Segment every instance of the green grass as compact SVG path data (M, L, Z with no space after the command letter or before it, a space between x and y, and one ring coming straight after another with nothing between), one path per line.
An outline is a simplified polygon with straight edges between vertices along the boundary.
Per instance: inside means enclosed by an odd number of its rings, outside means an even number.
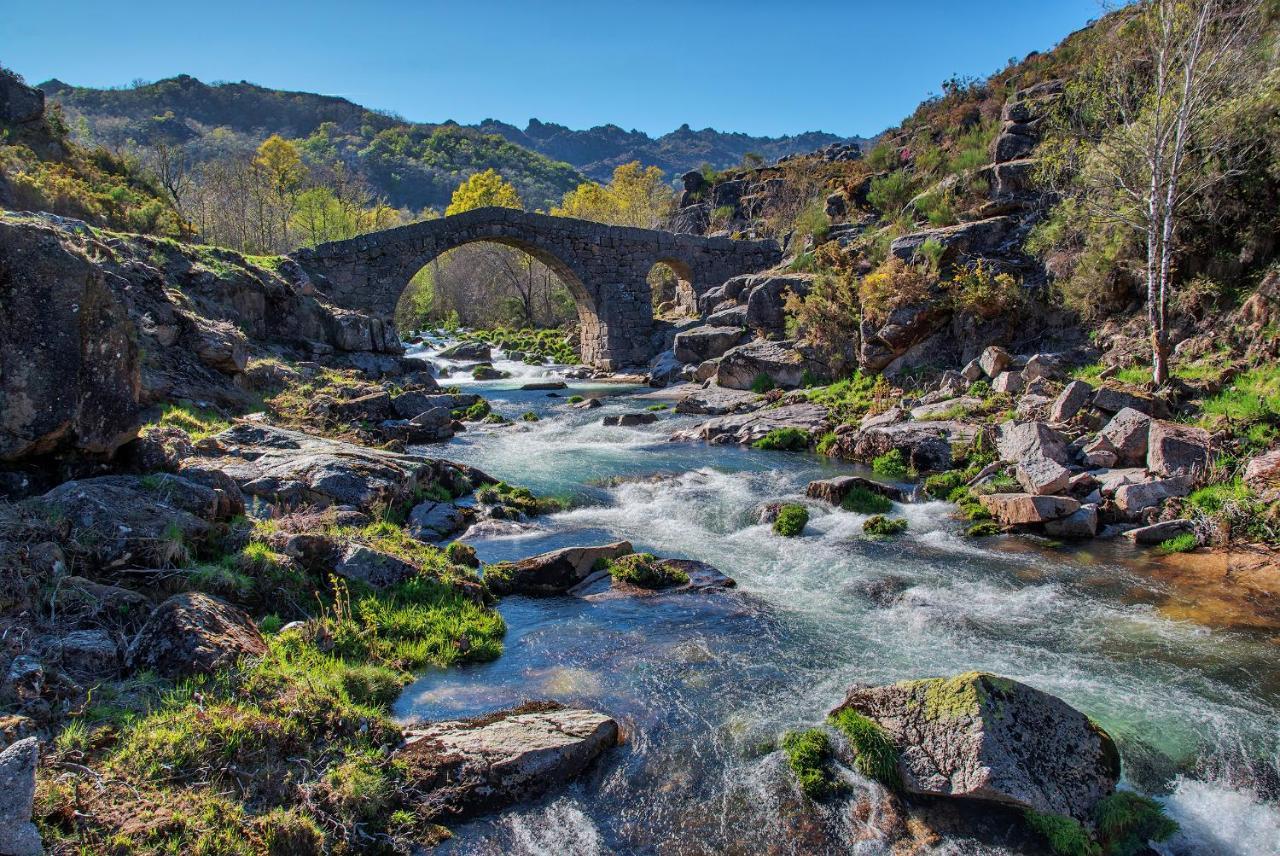
M860 486L853 486L841 501L841 507L848 511L865 514L883 514L891 511L893 507L892 501L880 494Z
M829 718L829 722L845 736L855 754L854 765L862 775L880 782L888 787L896 789L901 786L898 764L898 752L882 727L872 719L847 708L838 711Z
M537 422L541 420L538 414L532 411L528 411L521 415L521 420L525 422Z
M581 403L585 398L581 395L574 394L568 397L565 401L569 404L574 404Z
M217 434L231 427L231 421L212 409L199 408L187 403L167 403L156 421L149 424L169 428L178 428L186 432L194 440L200 440Z
M908 467L905 459L901 451L897 449L893 449L873 459L871 465L873 472L882 477L898 480L906 478L908 474Z
M809 511L805 506L798 504L787 504L780 509L772 527L773 532L784 537L796 537L802 533L809 520Z
M963 535L970 538L991 537L1001 534L1002 530L999 524L990 520L986 520L973 523L964 530Z
M1157 548L1160 553L1167 554L1180 553L1192 551L1198 547L1198 541L1197 536L1193 533L1183 533L1160 543Z
M908 529L908 521L904 518L891 518L881 514L870 516L863 524L863 532L870 536L885 538L900 534Z
M1148 841L1163 842L1179 831L1178 823L1166 815L1164 807L1158 802L1129 791L1119 791L1098 801L1093 811L1098 836L1103 846L1103 852L1109 856L1135 856L1146 849Z
M806 391L805 395L810 402L830 408L833 417L837 422L844 423L856 421L884 402L889 392L889 386L881 375L865 376L856 371L852 376L824 387L814 388Z
M774 389L776 385L772 378L768 374L762 373L756 376L753 380L750 387L752 391L758 394L764 394Z
M935 499L946 499L956 490L965 486L969 479L965 471L959 470L950 470L929 476L923 481L923 490L929 496Z
M615 579L648 589L661 589L689 583L689 577L684 571L659 561L654 555L647 553L636 553L605 562L609 574Z
M1202 403L1201 425L1211 430L1232 428L1234 433L1260 422L1273 426L1280 425L1280 365L1269 364L1258 366L1238 376L1232 385Z
M1070 817L1054 814L1045 814L1026 809L1023 815L1029 827L1045 838L1052 852L1058 856L1100 856L1101 851L1080 822Z
M782 737L781 746L789 767L794 775L801 790L809 799L820 800L835 794L840 788L830 769L832 751L828 735L819 728L788 732Z
M783 427L772 430L752 444L753 448L761 450L790 451L803 451L809 449L809 433L801 429L790 427Z

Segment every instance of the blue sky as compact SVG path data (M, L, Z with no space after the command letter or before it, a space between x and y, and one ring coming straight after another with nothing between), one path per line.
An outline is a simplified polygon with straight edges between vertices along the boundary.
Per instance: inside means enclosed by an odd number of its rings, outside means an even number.
M83 0L37 3L0 0L0 61L35 83L54 77L79 86L115 86L187 73L206 81L243 79L269 87L334 94L417 121L501 119L522 126L530 116L578 128L610 123L659 135L682 125L773 135L819 129L846 135L871 135L897 123L952 73L984 76L1033 50L1044 50L1101 13L1098 0L899 0L890 3L865 0L713 0L709 2L524 0L302 2L266 0L195 3Z

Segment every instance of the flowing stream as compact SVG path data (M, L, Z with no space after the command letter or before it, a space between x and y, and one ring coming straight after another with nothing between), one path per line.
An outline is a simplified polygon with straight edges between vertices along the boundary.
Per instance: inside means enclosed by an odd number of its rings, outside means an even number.
M810 503L811 520L802 537L785 540L755 521L761 503L802 499L809 480L856 470L809 455L667 442L672 431L699 418L663 412L656 424L635 428L602 427L601 416L646 409L643 389L583 381L557 393L518 390L521 384L557 371L498 359L494 365L516 375L505 381L473 382L465 372L442 382L483 394L514 425L473 427L446 446L422 451L473 464L496 477L571 501L571 510L525 524L483 529L468 536L484 562L515 559L564 546L627 539L639 550L709 562L737 580L737 591L606 600L506 598L499 607L509 627L503 656L491 663L425 674L405 691L395 711L403 721L471 716L539 697L601 710L620 720L627 738L584 778L542 801L460 825L446 852L473 854L888 853L874 809L878 786L847 770L850 796L815 810L803 809L774 742L786 729L820 723L850 685L986 670L1020 680L1063 698L1101 723L1118 740L1125 767L1125 785L1162 799L1183 830L1161 848L1164 854L1277 854L1280 846L1280 627L1180 620L1179 594L1149 568L1154 560L1119 542L1094 542L1072 549L1024 538L963 540L945 502L900 506L911 527L901 539L876 542L862 538L862 515ZM951 839L927 852L962 854L1007 852L975 841ZM570 394L603 397L603 408L576 411L565 403ZM540 415L538 423L518 421L529 410Z

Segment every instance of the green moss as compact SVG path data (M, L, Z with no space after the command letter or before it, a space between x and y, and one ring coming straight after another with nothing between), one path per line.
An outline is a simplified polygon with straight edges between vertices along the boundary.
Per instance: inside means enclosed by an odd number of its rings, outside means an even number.
M802 533L809 520L809 511L805 506L798 504L786 504L779 511L772 528L776 534L786 537L796 537Z
M482 398L472 405L466 408L455 409L451 414L453 418L463 421L478 421L482 420L490 414L491 408L487 400Z
M613 578L625 582L647 589L661 589L689 583L689 577L685 572L665 562L658 560L654 555L647 553L637 553L606 561L605 567Z
M924 717L936 721L944 721L979 715L987 696L986 684L1000 686L1004 679L975 671L971 671L948 678L933 678L903 681L896 685L914 695L921 695Z
M575 394L568 397L565 401L569 404L575 404L580 403L584 400L584 396Z
M873 472L882 477L899 480L908 477L908 467L902 452L897 449L892 449L884 454L874 458L871 465Z
M536 497L528 488L510 485L504 482L499 482L483 486L475 491L476 500L483 505L500 506L513 512L530 516L548 514L563 510L565 504L556 499Z
M1082 824L1073 818L1055 814L1045 814L1028 810L1023 813L1028 826L1046 839L1053 853L1059 856L1098 856L1101 852Z
M841 507L848 511L865 514L883 514L891 511L893 506L892 501L880 494L863 487L856 485L850 489L841 502Z
M669 409L669 405L664 403L657 403L647 407L646 410L650 412L660 412L665 411Z
M849 708L842 708L829 718L829 722L845 736L855 754L854 764L860 773L889 787L896 789L902 786L898 766L898 752L884 729L873 720Z
M819 728L788 732L782 737L781 745L789 766L801 790L808 798L817 800L826 798L836 793L840 786L830 770L832 751L828 735Z
M540 421L540 417L534 411L528 411L521 415L521 420L527 422L536 422Z
M929 496L936 499L946 499L959 488L965 487L968 479L964 470L950 470L929 476L924 480L923 487L925 493Z
M892 518L877 514L870 517L863 523L863 530L867 535L877 537L891 537L907 530L909 522L904 518Z
M772 429L764 436L752 444L753 448L763 450L799 451L807 450L809 446L809 433L801 429L790 427Z
M1134 856L1146 850L1148 841L1165 841L1178 831L1180 825L1166 815L1164 807L1158 802L1129 791L1119 791L1099 801L1093 811L1098 836L1103 846L1103 852L1108 856Z

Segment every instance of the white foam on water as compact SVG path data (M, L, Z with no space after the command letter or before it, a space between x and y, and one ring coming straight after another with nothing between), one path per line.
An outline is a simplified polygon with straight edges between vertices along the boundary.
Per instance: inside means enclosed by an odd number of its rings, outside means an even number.
M1177 777L1172 794L1161 799L1168 814L1180 824L1181 830L1170 840L1156 848L1166 856L1276 856L1280 853L1280 806L1273 802L1264 802L1251 792L1185 777Z

